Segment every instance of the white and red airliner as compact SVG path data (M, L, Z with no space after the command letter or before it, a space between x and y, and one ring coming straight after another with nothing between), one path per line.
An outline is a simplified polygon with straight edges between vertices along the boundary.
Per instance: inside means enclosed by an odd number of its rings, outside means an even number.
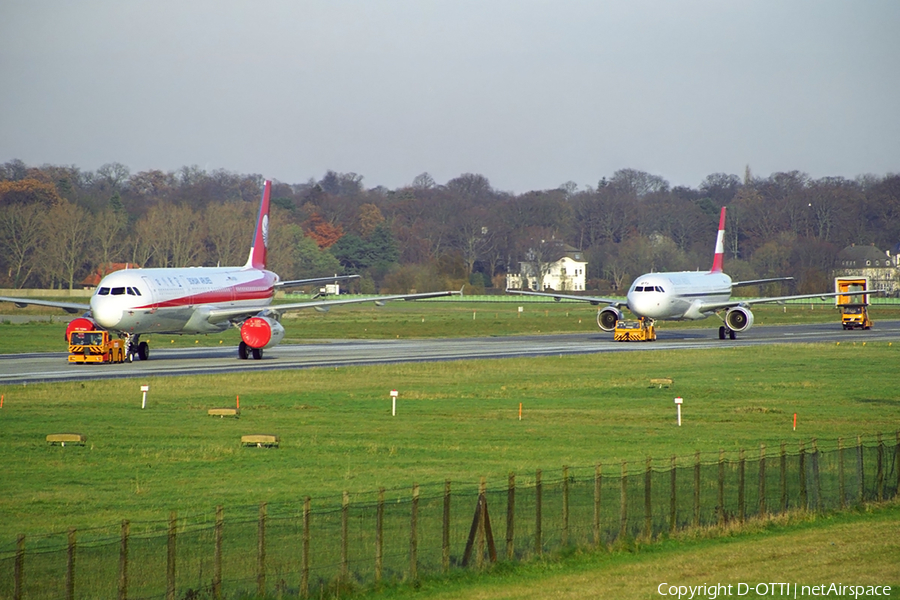
M149 359L149 345L140 338L149 334L202 334L219 333L236 326L242 331L238 357L262 359L263 349L279 344L285 332L279 320L285 311L313 308L326 311L330 306L367 302L381 303L391 300L411 300L461 294L452 291L362 298L311 301L273 305L274 292L280 288L345 279L357 276L321 278L281 282L278 275L266 269L271 181L265 181L252 247L246 265L237 267L149 268L119 270L103 277L88 305L23 298L0 297L0 301L10 301L21 307L31 304L58 307L72 313L84 312L83 316L70 322L66 332L66 340L72 330L106 329L125 339L128 359Z
M724 324L719 327L719 339L735 339L735 333L747 331L753 324L754 318L749 306L759 303L781 302L798 299L833 297L837 293L826 293L747 299L731 299L733 287L762 284L793 279L789 277L734 282L723 271L725 218L727 209L722 206L712 268L708 272L696 271L648 273L635 279L623 303L620 299L571 295L543 292L536 292L508 289L507 293L551 297L556 300L567 299L589 302L594 305L607 304L606 308L598 311L597 320L600 330L612 332L623 316L621 309L626 308L639 318L655 320L700 320L717 313L722 319Z

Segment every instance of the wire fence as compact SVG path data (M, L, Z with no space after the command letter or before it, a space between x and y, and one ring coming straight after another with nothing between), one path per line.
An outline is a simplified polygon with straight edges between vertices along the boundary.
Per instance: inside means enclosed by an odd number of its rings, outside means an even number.
M730 453L706 454L637 463L600 464L586 468L564 467L551 475L540 471L524 476L509 475L508 481L461 486L448 482L332 498L306 499L295 504L267 504L181 517L172 512L165 521L127 522L112 527L19 537L12 543L0 544L0 598L17 600L110 598L127 599L237 598L246 596L307 597L337 596L387 583L407 582L460 569L478 569L493 561L523 561L572 548L602 548L636 539L649 541L684 529L739 524L746 520L794 512L827 512L895 498L900 487L900 434L891 439L858 437L850 445L841 440L827 449L813 441Z

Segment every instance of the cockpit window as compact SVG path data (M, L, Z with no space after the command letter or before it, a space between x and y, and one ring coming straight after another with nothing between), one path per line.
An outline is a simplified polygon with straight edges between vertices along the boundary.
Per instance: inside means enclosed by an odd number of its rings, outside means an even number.
M140 291L136 286L133 290L137 296L142 296L141 292Z
M97 294L101 296L104 296L109 295L110 289L107 287L102 287L98 290Z
M641 286L636 286L634 289L635 292L642 292L644 288Z
M657 292L664 293L664 289L662 287L658 286L656 286L655 289Z
M111 291L112 295L123 295L126 293L125 288L126 287L113 287Z

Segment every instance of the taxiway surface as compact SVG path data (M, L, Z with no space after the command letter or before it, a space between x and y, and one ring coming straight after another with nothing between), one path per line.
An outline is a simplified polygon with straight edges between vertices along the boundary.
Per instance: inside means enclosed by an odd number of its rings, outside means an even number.
M262 360L239 360L234 347L210 347L179 349L162 349L151 346L151 360L114 365L102 364L77 365L66 362L66 353L41 353L0 355L0 385L42 382L207 374L392 363L581 354L688 349L725 348L766 344L896 342L900 345L900 321L881 321L870 331L843 331L838 323L780 326L759 326L739 335L737 340L718 340L716 328L660 330L656 342L614 342L610 333L541 335L477 338L370 340L321 340L304 344L284 345L266 349Z

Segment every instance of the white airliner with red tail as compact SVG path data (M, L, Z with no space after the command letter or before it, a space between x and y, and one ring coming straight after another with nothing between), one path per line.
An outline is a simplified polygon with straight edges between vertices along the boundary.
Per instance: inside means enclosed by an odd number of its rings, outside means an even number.
M747 331L755 322L749 306L759 303L783 302L796 299L834 297L837 293L827 293L748 299L731 299L733 287L762 284L793 279L789 277L735 282L723 271L725 218L726 208L722 206L712 268L708 272L694 271L649 273L636 278L628 292L624 303L618 299L568 295L544 292L533 292L508 289L507 293L551 297L556 300L567 299L589 302L594 305L604 304L609 305L598 312L597 319L599 327L604 331L611 332L622 317L621 309L626 308L640 319L661 320L700 320L717 313L722 319L724 324L719 328L719 339L735 339L735 333Z
M237 325L241 330L241 340L238 351L239 358L262 359L263 349L279 344L286 332L280 322L281 314L287 311L311 308L326 310L331 306L366 302L382 303L391 300L411 300L453 295L461 292L441 292L331 300L316 300L296 303L272 305L275 289L352 278L358 276L332 277L281 282L278 275L266 269L271 181L265 181L253 242L246 265L237 267L152 268L119 270L102 278L88 305L21 298L0 297L0 301L14 302L19 308L29 304L59 307L71 313L84 312L84 316L72 321L66 330L66 340L72 330L104 329L116 333L125 340L128 359L149 359L149 345L140 337L149 334L202 334L219 333Z

